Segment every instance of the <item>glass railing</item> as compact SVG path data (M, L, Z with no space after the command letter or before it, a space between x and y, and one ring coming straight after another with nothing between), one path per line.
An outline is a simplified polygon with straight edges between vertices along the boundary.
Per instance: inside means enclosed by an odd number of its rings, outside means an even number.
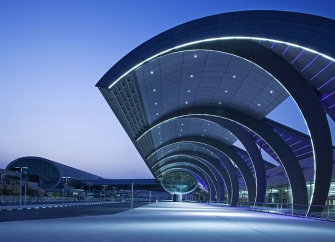
M249 210L255 211L272 213L277 214L294 216L310 218L325 220L331 221L335 221L335 205L326 205L322 206L314 205L303 205L287 203L249 203Z
M202 200L200 201L191 201L193 202L202 203L214 206L229 207L244 207L252 211L271 213L275 214L284 215L295 216L300 217L317 219L331 221L335 221L335 205L326 205L322 206L314 205L303 205L287 203L257 203L239 202L234 206L224 201L214 201Z

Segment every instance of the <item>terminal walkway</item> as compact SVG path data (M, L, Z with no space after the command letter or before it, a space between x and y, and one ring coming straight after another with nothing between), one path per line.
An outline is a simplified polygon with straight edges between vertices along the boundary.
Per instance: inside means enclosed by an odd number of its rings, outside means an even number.
M270 241L333 241L335 237L335 223L317 220L270 214L250 211L240 208L219 207L202 204L188 203L159 202L112 215L105 215L24 221L6 222L0 223L0 241L167 241L171 242L184 241Z

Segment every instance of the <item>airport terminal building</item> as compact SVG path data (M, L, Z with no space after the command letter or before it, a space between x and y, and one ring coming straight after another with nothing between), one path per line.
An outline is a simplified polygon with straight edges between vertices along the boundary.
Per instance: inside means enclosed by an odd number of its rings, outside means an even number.
M44 158L38 157L28 156L30 157L22 157L15 160L9 163L6 168L8 170L16 170L16 167L27 167L27 169L24 169L25 174L30 175L35 175L39 178L35 181L39 183L42 189L55 189L64 188L65 178L68 178L67 184L74 187L80 187L80 180L95 180L102 179L102 177L68 166Z

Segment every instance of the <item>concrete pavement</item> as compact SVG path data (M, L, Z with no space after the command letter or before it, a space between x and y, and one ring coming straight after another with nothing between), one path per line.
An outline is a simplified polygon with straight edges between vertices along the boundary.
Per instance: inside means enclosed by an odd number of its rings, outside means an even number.
M6 222L0 223L0 241L118 241L193 241L292 241L333 241L335 237L335 223L316 220L248 211L240 208L217 207L203 204L189 203L160 202L141 207L112 215L105 215L42 220Z

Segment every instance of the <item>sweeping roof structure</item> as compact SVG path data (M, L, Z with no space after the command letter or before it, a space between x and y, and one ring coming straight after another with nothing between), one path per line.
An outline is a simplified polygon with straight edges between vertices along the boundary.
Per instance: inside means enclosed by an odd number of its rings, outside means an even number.
M247 187L250 202L264 201L266 182L265 170L270 168L274 165L264 161L260 151L262 149L275 159L277 163L283 166L290 182L294 203L320 205L325 203L330 185L333 162L331 137L326 114L335 119L335 21L330 19L307 14L279 11L244 11L215 15L187 22L166 31L145 42L126 55L107 72L96 85L99 89L151 171L157 179L170 169L192 169L207 178L207 187L217 190L211 193L211 199L222 199L222 190L227 189L231 205L236 203L237 177L243 177ZM308 136L265 117L288 97L292 97L306 122L309 134ZM312 156L314 160L315 184L312 199L308 201L305 179L298 160ZM232 145L238 140L246 147L244 151Z

